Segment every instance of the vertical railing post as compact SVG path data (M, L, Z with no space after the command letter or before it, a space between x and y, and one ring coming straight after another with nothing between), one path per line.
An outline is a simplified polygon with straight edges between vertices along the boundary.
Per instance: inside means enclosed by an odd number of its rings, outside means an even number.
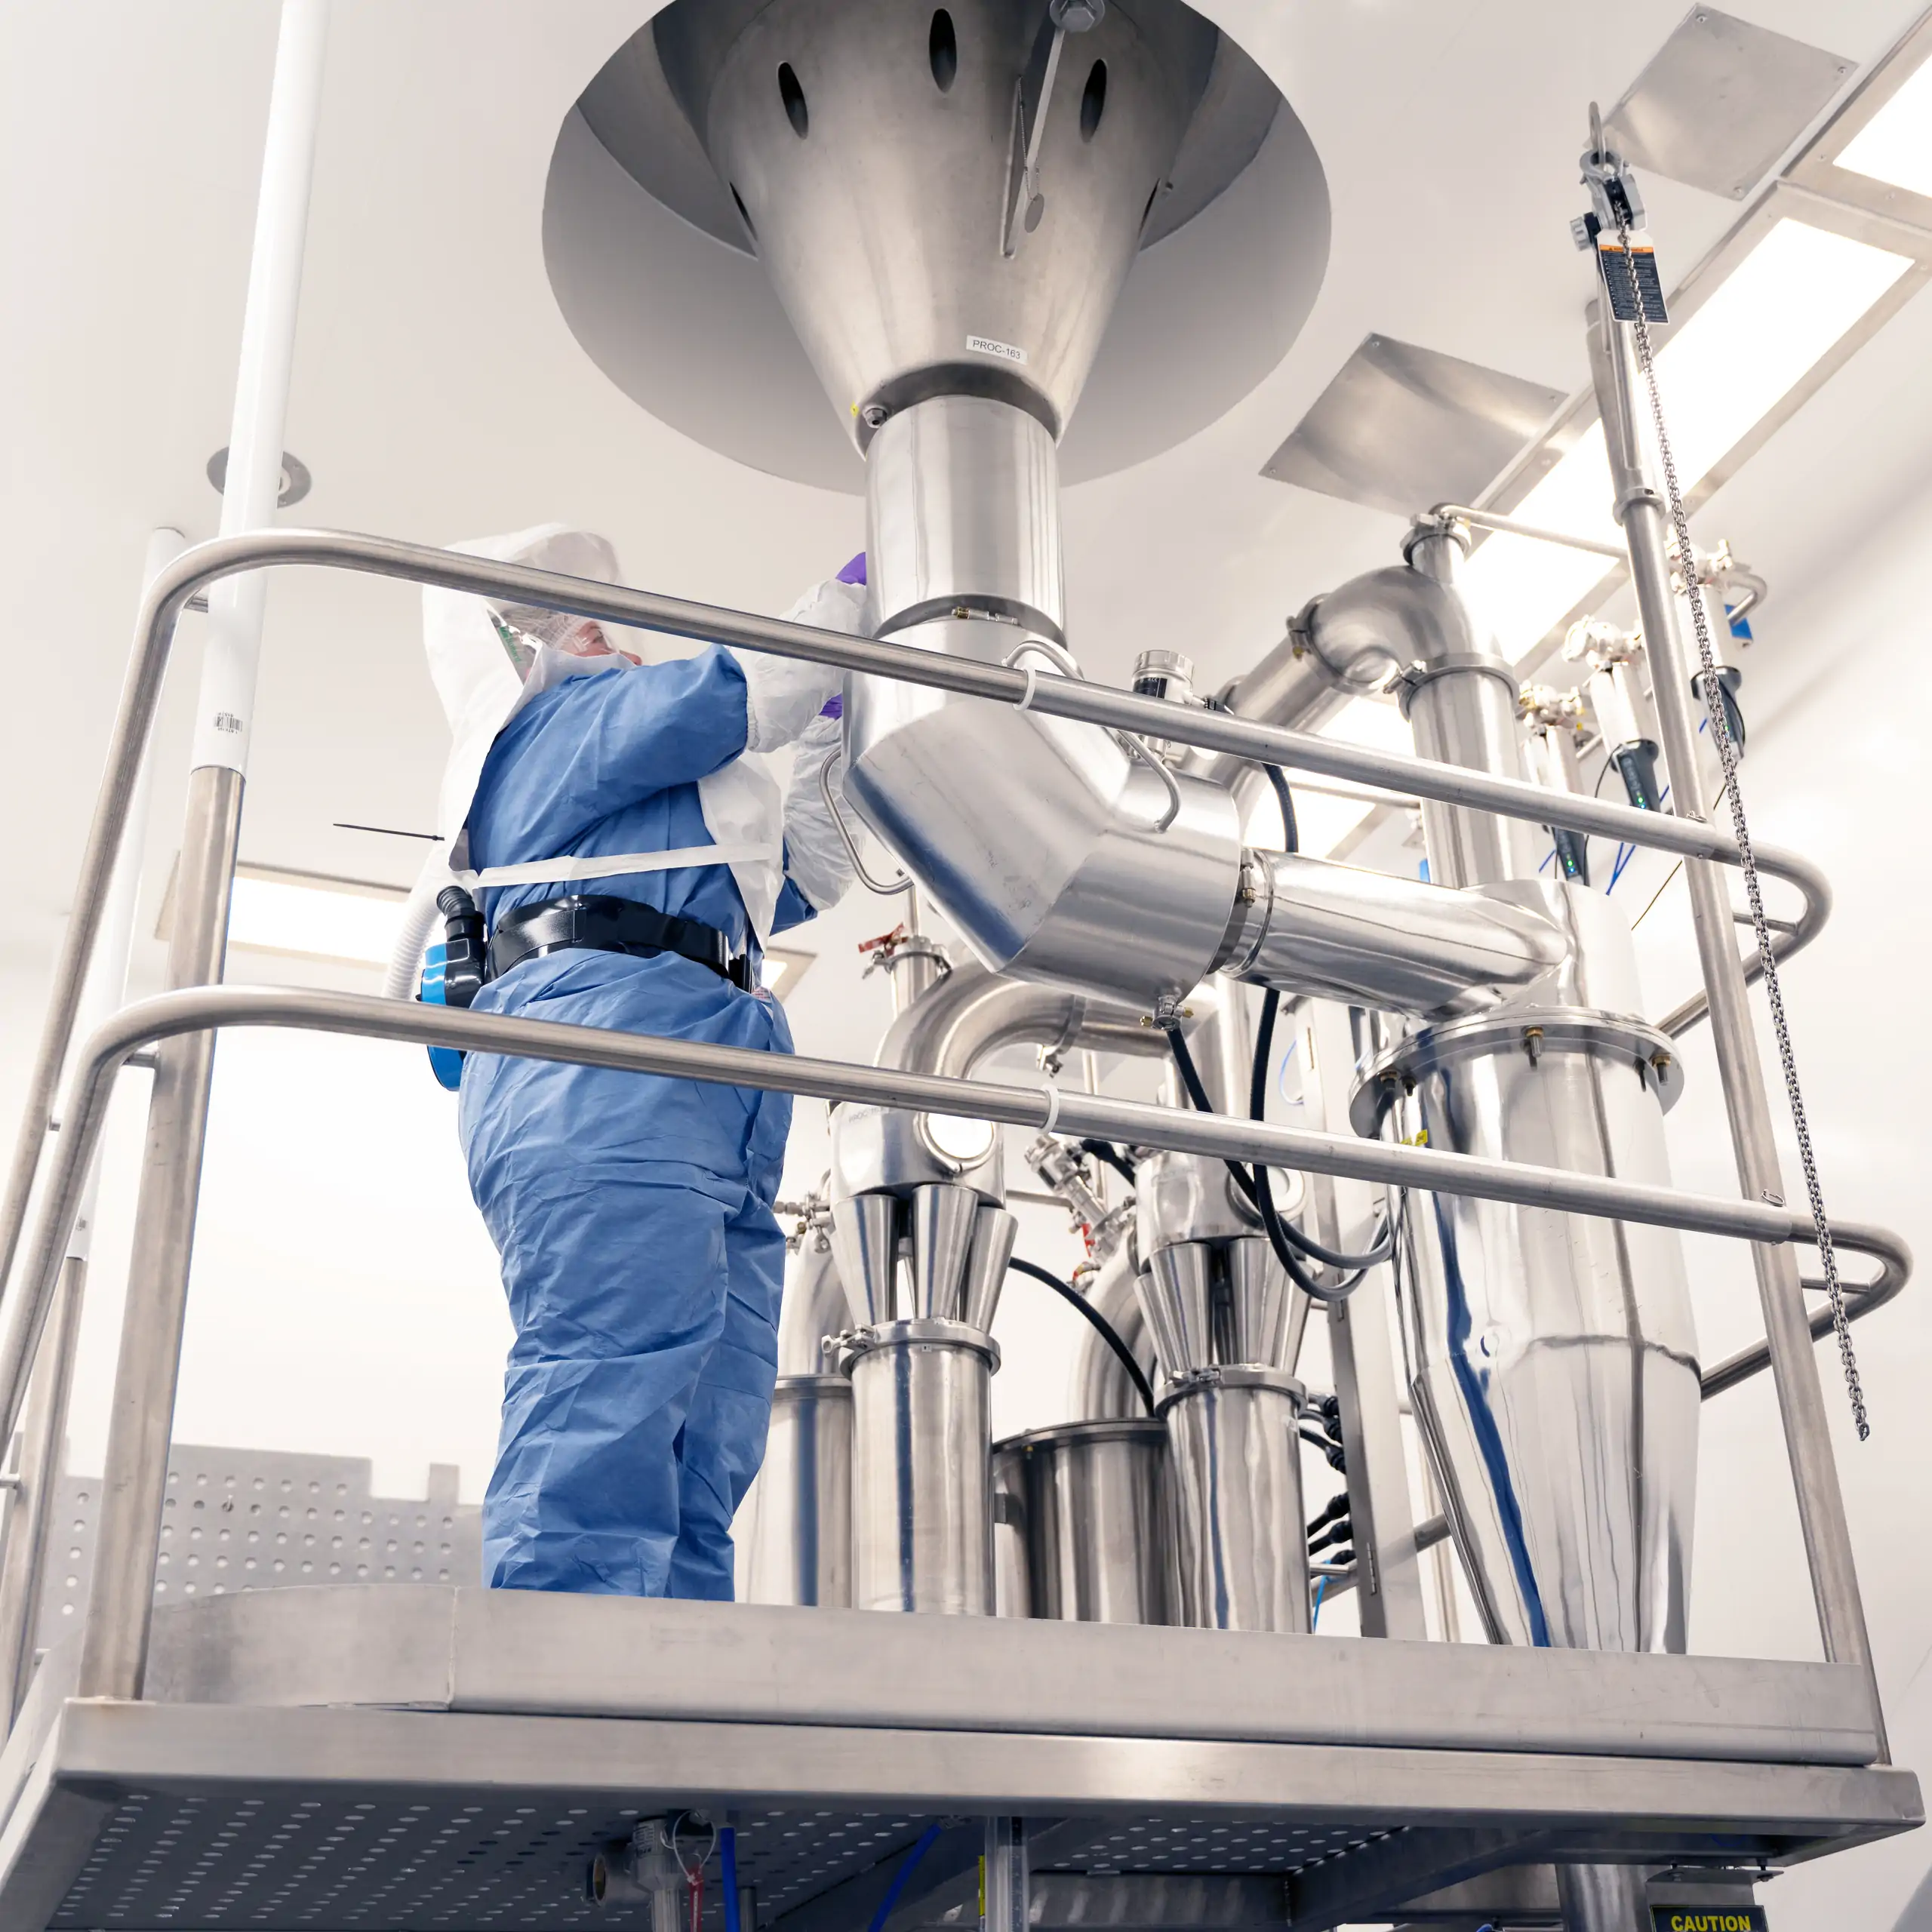
M0 1562L0 1731L11 1726L31 1684L54 1491L62 1472L71 1392L100 1185L100 1159L97 1155L67 1251L54 1301L37 1349L25 1414L19 1478ZM124 1003L139 903L152 776L152 759L144 754L130 794L119 851L101 913L98 939L79 1008L75 1035L84 1041ZM163 527L150 533L143 566L143 592L186 546L183 532Z
M98 1522L96 1560L78 1684L82 1696L130 1698L141 1694L212 1074L213 1035L169 1041L158 1056ZM328 29L328 0L282 0L225 485L221 534L226 537L272 524L277 506ZM186 824L174 895L168 979L176 988L221 978L267 583L258 572L222 580L211 593L209 632L199 689Z
M1632 323L1604 318L1592 334L1592 364L1620 521L1625 533L1675 816L1703 819L1693 696L1683 651L1669 549L1668 508L1651 478L1651 458L1640 428L1641 383ZM1862 1665L1872 1681L1872 1703L1883 1755L1884 1734L1869 1638L1795 1249L1789 1244L1752 1248L1824 1654L1829 1660ZM1748 1198L1781 1204L1786 1198L1723 868L1714 862L1686 857L1684 869L1741 1189Z

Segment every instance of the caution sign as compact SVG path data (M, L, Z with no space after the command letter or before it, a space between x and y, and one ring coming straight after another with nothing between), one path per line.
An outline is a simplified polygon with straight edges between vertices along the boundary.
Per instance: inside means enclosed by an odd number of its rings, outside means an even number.
M1651 1910L1654 1932L1767 1932L1767 1921L1762 1906L1754 1905L1748 1906L1656 1906Z

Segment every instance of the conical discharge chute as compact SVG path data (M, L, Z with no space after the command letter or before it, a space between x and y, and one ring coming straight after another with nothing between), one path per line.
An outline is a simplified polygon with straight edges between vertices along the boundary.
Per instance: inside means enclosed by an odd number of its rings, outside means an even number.
M1147 222L1214 72L1220 34L1177 0L1132 0L1065 9L1061 29L1038 0L957 0L937 9L891 0L679 0L653 24L666 80L738 208L765 269L827 393L863 449L888 417L937 395L994 397L1034 414L1057 439L1073 413Z

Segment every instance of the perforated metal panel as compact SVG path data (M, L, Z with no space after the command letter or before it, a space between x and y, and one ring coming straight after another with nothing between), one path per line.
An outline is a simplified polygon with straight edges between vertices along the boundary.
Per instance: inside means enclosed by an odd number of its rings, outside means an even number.
M155 1792L131 1795L115 1809L52 1924L75 1928L332 1927L438 1928L484 1927L648 1928L651 1908L643 1898L591 1903L583 1886L589 1861L600 1847L629 1838L639 1813L521 1795L435 1804L374 1792L318 1796L208 1797ZM755 1887L761 1924L914 1841L924 1821L904 1817L804 1810L743 1814L737 1820L740 1883ZM722 1932L718 1860L710 1859L703 1923Z
M375 1497L369 1460L181 1444L173 1447L155 1593L158 1604L199 1595L286 1586L424 1583L476 1583L481 1577L480 1510L457 1503L459 1472L454 1465L432 1465L425 1499ZM58 1488L37 1641L46 1647L73 1629L83 1614L91 1581L100 1487L98 1478L63 1476Z
M584 1893L585 1871L598 1848L628 1838L640 1814L531 1793L432 1803L374 1789L309 1795L282 1792L242 1797L146 1792L120 1803L53 1921L54 1927L160 1932L162 1928L262 1927L266 1932L377 1927L411 1932L448 1932L448 1928L608 1927L618 1932L648 1927L651 1909L642 1897L592 1903ZM1291 1872L1386 1836L1359 1826L1299 1828L1275 1820L1151 1819L1094 1820L1091 1840L1060 1838L1043 1871ZM767 1927L787 1911L911 1845L928 1820L908 1815L805 1809L735 1814L740 1882L755 1888L758 1922ZM722 1932L718 1860L710 1859L701 1917L709 1932Z
M1278 1817L1241 1820L1190 1818L1178 1820L1141 1818L1100 1826L1090 1838L1060 1847L1044 1869L1079 1872L1097 1875L1132 1872L1204 1872L1239 1875L1290 1872L1386 1835L1365 1832L1358 1826L1303 1826Z

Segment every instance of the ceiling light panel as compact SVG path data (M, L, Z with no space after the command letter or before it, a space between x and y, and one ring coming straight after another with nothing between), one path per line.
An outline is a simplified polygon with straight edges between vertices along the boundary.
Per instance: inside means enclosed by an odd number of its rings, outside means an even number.
M400 931L404 897L355 888L242 872L234 880L230 905L229 946L356 964L385 965Z
M1932 59L1926 59L1835 158L1837 167L1932 199Z

